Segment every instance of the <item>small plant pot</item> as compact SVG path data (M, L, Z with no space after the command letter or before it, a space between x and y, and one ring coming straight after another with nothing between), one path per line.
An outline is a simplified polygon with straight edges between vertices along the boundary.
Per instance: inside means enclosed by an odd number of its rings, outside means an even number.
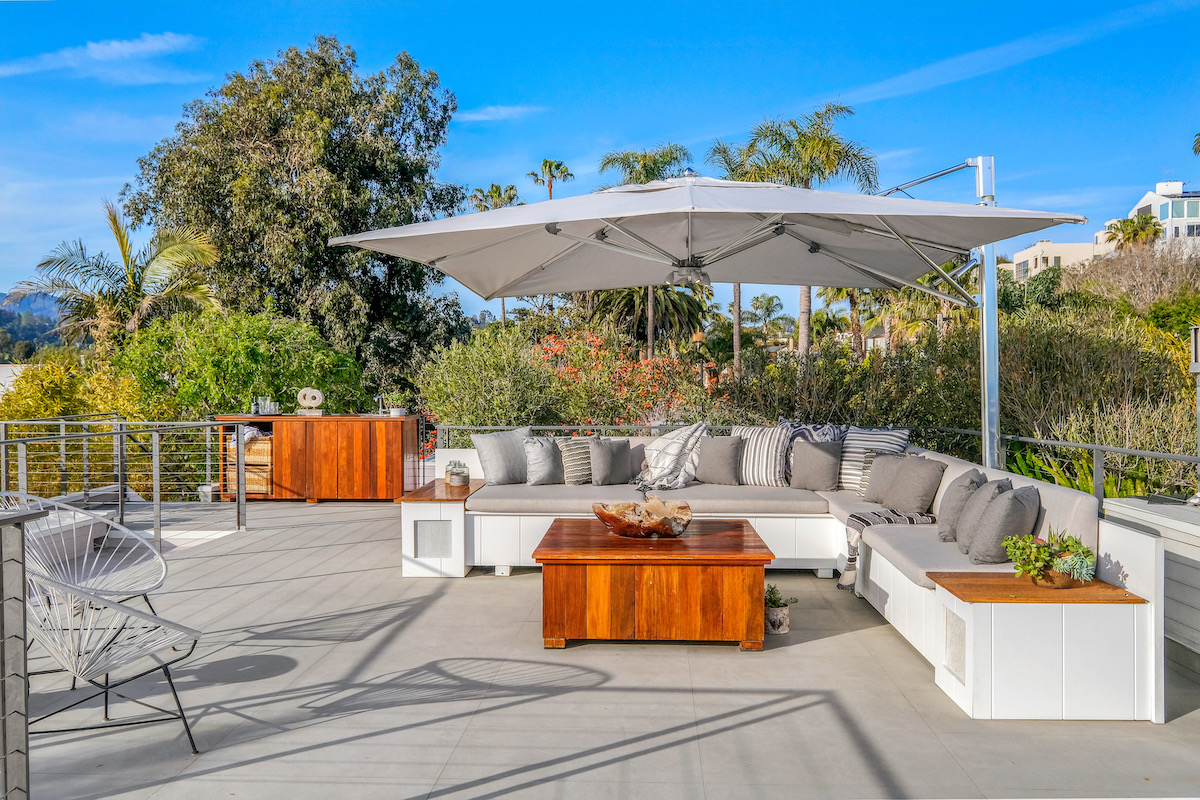
M1043 574L1041 578L1031 578L1034 584L1045 588L1056 589L1064 589L1077 588L1083 585L1082 581L1065 574L1052 571L1048 571Z
M787 634L790 629L789 606L775 607L766 607L765 612L765 630L767 634Z

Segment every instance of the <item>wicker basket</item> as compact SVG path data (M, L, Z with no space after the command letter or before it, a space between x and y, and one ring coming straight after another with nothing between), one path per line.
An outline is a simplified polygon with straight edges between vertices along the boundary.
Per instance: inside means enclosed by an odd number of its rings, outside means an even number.
M270 494L272 489L272 475L270 465L255 465L247 464L245 468L246 488L246 494ZM226 464L226 493L235 494L237 490L237 477L236 462Z
M253 438L244 445L245 461L246 465L270 465L272 461L272 436ZM228 462L236 464L237 447L235 438L231 436L227 443L226 457Z

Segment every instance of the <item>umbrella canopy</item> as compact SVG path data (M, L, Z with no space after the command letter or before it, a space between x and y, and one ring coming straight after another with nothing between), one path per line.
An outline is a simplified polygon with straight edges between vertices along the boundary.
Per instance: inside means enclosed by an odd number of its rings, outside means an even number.
M1086 223L1079 215L802 189L770 183L738 182L695 176L611 188L588 195L559 199L335 238L330 245L352 245L409 259L438 269L485 298L630 287L673 281L705 280L715 282L874 288L909 286L934 267L979 246L1064 223Z

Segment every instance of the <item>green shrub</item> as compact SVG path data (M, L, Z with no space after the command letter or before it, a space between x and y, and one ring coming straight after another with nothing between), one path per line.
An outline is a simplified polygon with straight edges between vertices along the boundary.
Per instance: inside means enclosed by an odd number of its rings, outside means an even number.
M326 395L325 408L332 412L352 412L370 407L370 393L363 388L361 368L354 358L326 344L313 325L282 317L269 309L259 313L232 312L179 315L156 321L128 339L113 359L114 368L127 374L136 382L144 407L158 419L201 419L214 414L246 412L255 396L270 396L276 399L285 413L295 410L297 390L309 385L319 389Z

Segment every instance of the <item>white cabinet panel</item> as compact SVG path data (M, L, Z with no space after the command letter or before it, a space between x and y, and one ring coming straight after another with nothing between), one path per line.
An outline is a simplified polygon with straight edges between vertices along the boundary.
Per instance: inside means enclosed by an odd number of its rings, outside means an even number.
M1063 606L1059 604L1031 603L992 603L992 673L993 719L1061 719L1063 710Z
M1070 604L1064 606L1064 716L1069 719L1135 719L1135 651L1129 644L1135 641L1135 605Z

